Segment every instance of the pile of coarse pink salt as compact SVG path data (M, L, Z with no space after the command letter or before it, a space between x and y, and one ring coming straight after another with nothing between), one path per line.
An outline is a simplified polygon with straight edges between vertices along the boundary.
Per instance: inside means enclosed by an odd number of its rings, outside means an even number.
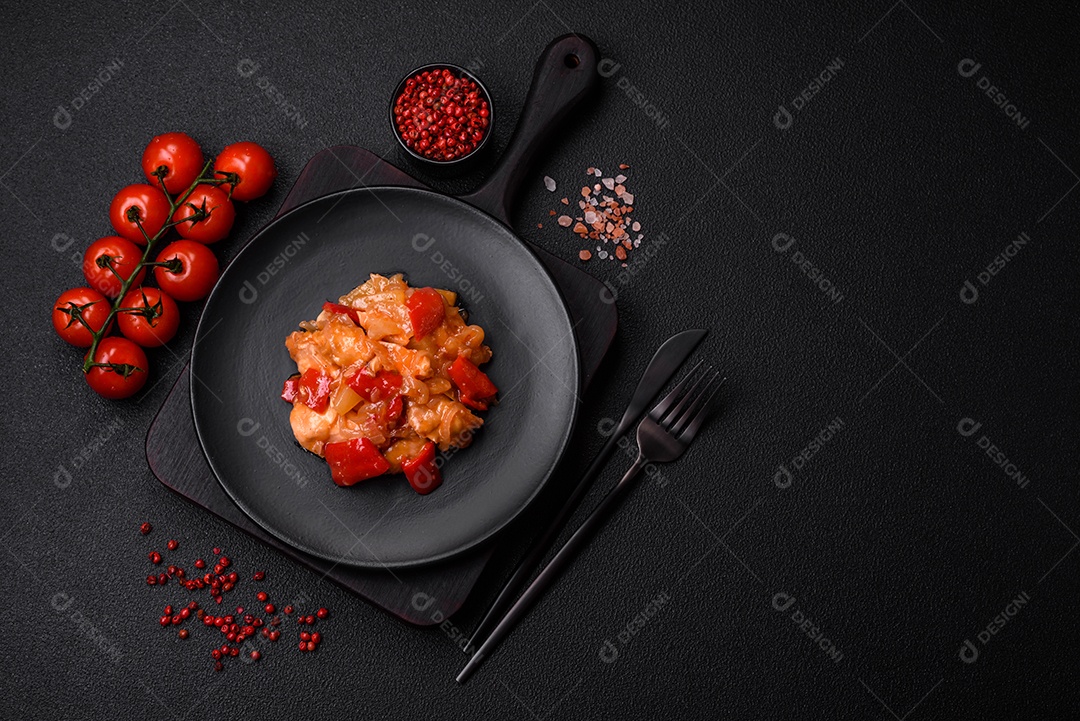
M578 256L581 261L590 261L594 256L601 260L610 260L626 267L628 257L642 242L641 224L632 218L635 198L626 185L628 179L624 172L629 169L629 165L620 163L618 174L606 178L600 168L590 167L585 170L591 181L581 187L579 196L575 198L577 210L571 211L565 210L561 215L555 210L549 211L549 216L557 216L557 223L562 227L569 228L582 239L588 241L588 247L581 249ZM543 181L548 192L556 192L556 182L546 175ZM567 196L560 201L563 206L571 206L571 201Z

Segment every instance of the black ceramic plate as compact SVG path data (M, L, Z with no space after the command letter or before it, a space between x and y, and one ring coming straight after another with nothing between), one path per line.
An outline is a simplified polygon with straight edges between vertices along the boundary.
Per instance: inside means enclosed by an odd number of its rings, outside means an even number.
M368 188L348 191L317 199L280 217L258 234L229 267L209 298L199 324L191 362L193 411L200 443L219 481L238 506L269 532L302 551L334 561L364 567L420 565L458 554L493 536L527 506L547 480L565 449L576 417L579 374L577 347L568 311L553 281L531 251L505 226L462 201L423 190L400 188ZM428 496L418 496L401 475L378 477L349 488L336 487L323 460L303 450L294 440L289 423L290 406L279 398L283 379L296 370L283 343L300 321L315 318L325 300L335 300L374 273L403 272L413 286L434 286L457 291L471 321L483 327L495 355L485 369L500 389L500 403L489 411L471 447L455 452L443 466L444 484Z

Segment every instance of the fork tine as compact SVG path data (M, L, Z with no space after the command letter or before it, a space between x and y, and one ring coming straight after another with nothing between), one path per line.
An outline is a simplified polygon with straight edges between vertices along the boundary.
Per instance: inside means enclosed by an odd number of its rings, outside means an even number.
M719 376L719 371L713 371L707 378L700 388L689 394L680 406L684 406L678 414L673 413L668 425L669 432L677 437L698 411L702 402L711 394L710 388Z
M689 388L682 394L674 408L670 409L667 413L659 415L655 420L662 426L670 426L673 420L682 414L687 405L691 403L701 384L712 370L711 366L705 366L700 373L697 374ZM686 380L690 380L689 375Z
M688 425L678 436L679 441L686 444L690 443L696 435L704 421L712 411L712 403L715 396L727 380L725 376L708 395L701 404L699 409Z
M684 389L701 366L703 362L699 361L676 386L670 393L666 396L649 412L649 416L655 421L659 422L659 420L667 411L671 406L681 395Z

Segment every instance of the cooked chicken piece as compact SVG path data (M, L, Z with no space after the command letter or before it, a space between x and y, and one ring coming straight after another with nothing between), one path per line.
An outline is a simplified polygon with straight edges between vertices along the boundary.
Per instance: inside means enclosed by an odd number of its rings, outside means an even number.
M471 432L482 425L483 421L462 404L443 395L438 395L431 398L427 404L409 403L406 416L407 424L419 435L435 442L443 452L452 446L465 447L471 442Z

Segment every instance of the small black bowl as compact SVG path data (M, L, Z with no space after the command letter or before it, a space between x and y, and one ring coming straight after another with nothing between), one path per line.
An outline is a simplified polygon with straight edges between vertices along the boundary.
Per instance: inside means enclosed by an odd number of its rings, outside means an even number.
M391 131L401 147L408 155L426 169L438 174L457 174L466 172L481 155L487 146L494 129L495 117L495 110L492 98L486 87L478 77L462 67L447 63L433 63L415 68L399 82L391 97L389 107L389 119ZM408 81L424 71L449 69L455 76L468 79L476 83L483 98L487 101L489 110L488 125L478 145L469 154L447 161L437 160L425 157L408 146L399 132L394 118L394 108L397 98L402 94Z

